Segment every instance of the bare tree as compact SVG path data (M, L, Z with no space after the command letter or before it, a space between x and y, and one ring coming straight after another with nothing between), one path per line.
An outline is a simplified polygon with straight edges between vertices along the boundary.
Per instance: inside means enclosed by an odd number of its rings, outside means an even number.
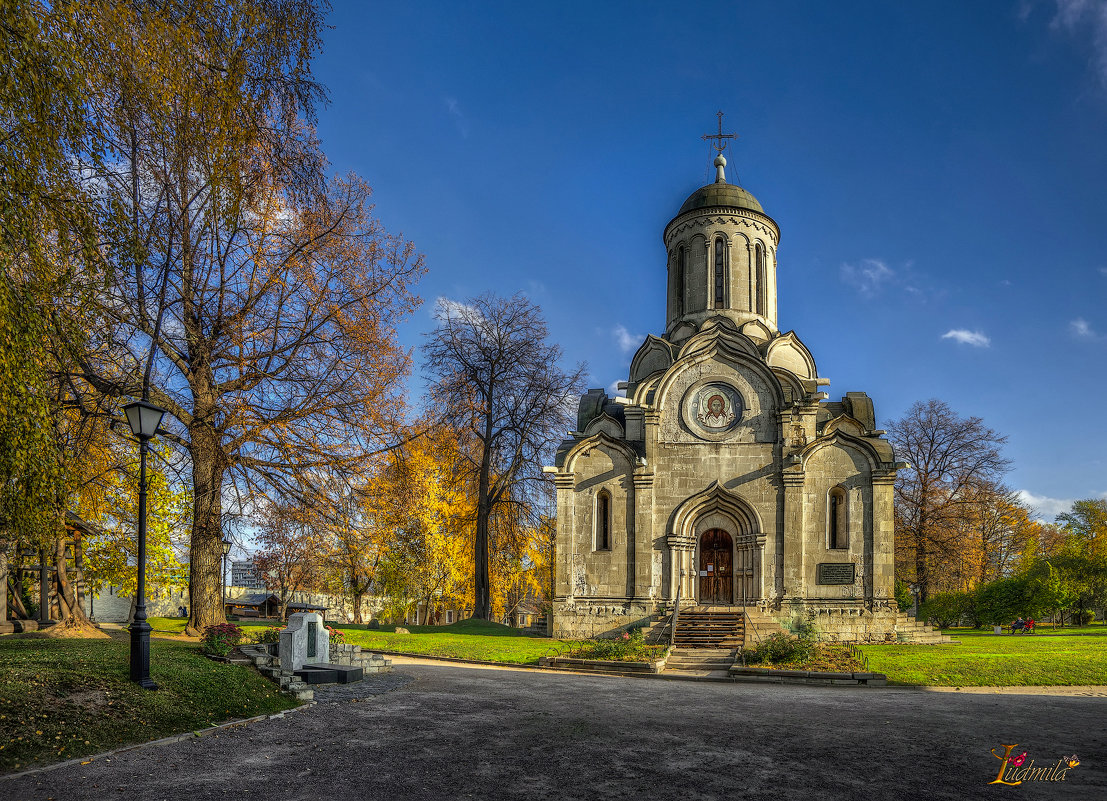
M461 303L440 300L436 311L439 324L423 345L427 372L438 381L432 392L438 415L466 439L461 448L468 468L476 475L476 521L474 543L474 618L489 619L492 610L489 568L490 520L501 503L525 503L532 494L527 486L540 482L543 457L562 437L572 418L570 400L580 393L585 370L583 363L568 373L560 368L561 347L546 342L548 332L540 308L520 293L508 299L488 293Z
M889 424L890 438L898 454L912 466L899 472L895 491L896 543L903 557L897 560L902 566L910 561L921 602L925 600L936 587L933 572L937 562L948 557L959 541L958 534L974 500L975 490L984 482L998 481L1009 465L999 450L1007 438L984 425L980 417L961 418L943 401L932 399L925 402L916 402L903 417Z
M165 436L189 458L194 504L190 552L190 635L225 619L218 597L224 514L247 514L258 495L312 503L317 475L347 469L387 442L403 411L400 380L409 368L409 355L395 344L395 326L417 303L409 288L423 268L409 243L387 234L371 214L368 186L355 176L327 181L325 160L308 122L323 92L310 76L310 58L318 46L323 13L318 2L256 3L241 0L180 0L163 5L105 3L122 35L97 81L97 112L103 117L107 154L99 180L127 221L105 249L115 263L112 279L99 295L100 312L111 324L94 333L78 373L99 392L117 398L144 396L168 410ZM102 7L88 3L89 15Z
M265 578L267 589L275 590L281 603L280 614L281 619L287 617L287 607L296 592L312 588L317 579L321 550L321 537L310 521L303 519L296 510L269 504L257 539L262 548L255 554L253 561L260 574Z

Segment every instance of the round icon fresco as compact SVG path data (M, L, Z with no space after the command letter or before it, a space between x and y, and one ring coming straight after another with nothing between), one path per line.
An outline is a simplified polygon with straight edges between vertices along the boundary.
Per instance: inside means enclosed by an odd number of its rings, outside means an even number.
M719 383L709 383L696 391L692 397L689 412L690 421L697 427L709 433L722 433L732 428L741 417L742 409L741 396L733 387Z

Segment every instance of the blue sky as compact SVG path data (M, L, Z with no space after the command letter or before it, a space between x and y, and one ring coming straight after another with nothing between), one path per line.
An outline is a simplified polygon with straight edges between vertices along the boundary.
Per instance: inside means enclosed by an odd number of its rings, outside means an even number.
M319 132L335 172L357 171L373 185L379 219L414 242L429 266L419 291L426 303L400 334L413 347L431 327L434 299L522 291L541 305L568 362L587 361L593 387L625 380L630 358L646 332L663 333L665 273L661 231L688 194L713 178L708 147L699 136L715 130L717 109L740 139L728 152L728 178L751 191L780 226L779 321L782 330L794 329L812 351L833 399L855 389L870 393L883 423L900 416L914 401L937 397L1009 436L1010 481L1050 517L1072 499L1107 494L1107 172L1107 1L992 3L365 3L336 1L315 74L330 88L331 104L320 114Z

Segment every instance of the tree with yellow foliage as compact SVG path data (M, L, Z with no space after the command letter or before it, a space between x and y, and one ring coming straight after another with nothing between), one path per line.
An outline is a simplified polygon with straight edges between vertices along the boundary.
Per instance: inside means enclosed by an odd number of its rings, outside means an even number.
M456 433L444 427L430 428L390 454L389 462L381 477L388 497L379 521L387 530L387 546L379 570L379 587L399 605L423 605L424 623L432 619L436 609L471 607L472 541L475 512L474 501L467 485L457 468L460 457Z
M95 591L109 585L118 588L120 594L131 596L133 616L137 577L137 540L138 476L134 464L108 473L106 490L98 505L86 519L97 524L96 532L84 542L84 574L89 587ZM187 538L191 514L191 499L186 487L176 480L169 460L177 456L172 449L163 444L153 446L147 468L148 503L146 553L147 589L168 588L187 585Z
M319 48L324 9L318 2L258 3L241 0L170 0L158 3L80 0L63 6L111 44L90 72L90 111L102 133L105 158L92 171L112 203L113 216L102 225L111 268L98 311L109 323L92 333L74 375L110 398L145 397L168 410L163 438L188 459L191 479L190 587L192 598L187 632L194 635L225 619L219 593L225 513L244 513L258 497L302 508L318 499L313 484L320 473L355 471L368 453L390 444L403 412L401 379L409 368L409 355L396 344L395 327L418 304L410 289L423 268L410 243L388 234L372 214L369 188L359 177L330 178L311 123L324 89L311 76L311 59ZM242 500L239 509L223 509L229 495Z
M432 392L436 412L461 438L464 470L474 490L475 518L473 546L474 584L473 617L490 620L492 609L490 570L494 519L511 500L534 507L545 481L540 469L572 420L568 399L580 394L585 367L582 363L570 372L560 368L561 348L547 341L547 329L540 308L520 293L508 299L486 293L462 303L440 300L436 313L438 324L423 346L428 373L437 380Z

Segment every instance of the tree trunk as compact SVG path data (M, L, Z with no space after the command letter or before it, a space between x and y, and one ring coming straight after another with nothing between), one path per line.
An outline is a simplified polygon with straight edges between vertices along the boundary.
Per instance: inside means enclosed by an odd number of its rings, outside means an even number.
M80 531L75 531L73 539L73 550L75 574L74 581L74 585L77 608L82 610L82 614L84 614L84 604L86 585L83 569L83 539ZM86 620L90 621L86 615Z
M11 593L11 598L12 610L19 619L27 620L31 617L22 599L22 587L21 582L15 581L10 573L7 581L7 585Z
M353 607L353 623L360 624L363 622L362 615L362 601L364 593L356 590L352 593Z
M9 564L7 554L7 543L0 540L0 630L7 630L8 612L8 578Z
M69 584L68 580L66 560L66 539L64 535L59 535L55 540L54 556L55 568L55 595L57 599L58 611L57 621L66 622L70 619L71 608L63 588Z
M201 421L193 424L190 431L190 451L193 463L194 510L190 546L190 589L191 607L185 633L190 636L201 636L207 627L227 622L221 596L222 529L221 524L221 492L226 463L217 432L209 425Z
M491 613L489 566L489 547L490 487L491 449L489 440L492 431L486 430L487 437L482 444L482 455L478 486L476 525L474 544L474 601L473 618L489 621ZM491 427L490 417L486 429Z
M918 602L920 606L929 598L929 587L928 554L926 538L926 532L928 520L924 511L928 498L928 493L924 490L921 494L920 510L914 532L916 579L916 583L918 587Z
M55 566L58 604L59 608L59 620L68 627L75 628L85 628L91 625L84 610L77 602L73 583L69 580L66 556L67 538L64 534L57 537L55 551Z

